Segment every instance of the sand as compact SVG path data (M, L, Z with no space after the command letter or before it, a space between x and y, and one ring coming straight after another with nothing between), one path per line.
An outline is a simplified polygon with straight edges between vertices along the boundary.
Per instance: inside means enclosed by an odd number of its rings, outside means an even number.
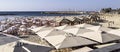
M115 23L110 25L112 27L116 27L120 28L120 15L118 14L101 14L100 16L101 18L106 20L109 21L113 21ZM108 22L104 23L100 23L105 27L109 27Z

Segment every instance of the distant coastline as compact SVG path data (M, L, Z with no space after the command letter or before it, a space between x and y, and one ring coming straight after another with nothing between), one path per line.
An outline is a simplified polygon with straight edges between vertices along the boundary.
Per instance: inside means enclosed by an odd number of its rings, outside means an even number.
M71 11L0 11L0 16L5 15L18 15L22 16L20 15L27 16L58 16L71 15L80 15L82 14L77 12Z

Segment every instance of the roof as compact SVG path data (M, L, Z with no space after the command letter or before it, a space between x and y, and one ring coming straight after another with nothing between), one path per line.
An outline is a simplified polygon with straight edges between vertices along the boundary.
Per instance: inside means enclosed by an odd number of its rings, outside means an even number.
M94 50L88 47L83 47L72 51L73 52L88 52L92 50Z
M116 40L119 40L120 38L120 36L117 36L113 34L100 32L99 31L97 32L88 32L83 34L79 34L79 36L85 37L92 40L102 43L108 42Z
M61 26L55 27L55 29L62 30L66 27L68 26L66 25Z
M26 51L25 48L32 52L39 52L37 51L44 52L48 52L53 48L48 47L35 45L24 43L23 42L23 46L19 46L19 43L17 43L17 45L15 47L14 52ZM23 47L24 45L24 49Z
M69 38L69 35L58 35L54 36L49 36L45 38L47 41L57 49L64 48L72 47L79 46L87 45L92 44L96 44L97 42L92 41L81 37L77 37L71 36Z
M38 27L30 30L33 30L31 31L37 32L45 26L41 26L43 27Z
M90 51L91 52L108 52L120 49L120 43L113 45L101 48Z
M36 52L40 51L41 52L50 52L48 51L52 50L52 48L40 45L31 44L31 42L29 45L29 42L25 43L26 42L13 42L11 43L10 43L0 46L0 51L5 52Z
M120 30L111 30L106 32L113 34L114 34L118 36L120 36Z
M76 19L73 17L65 17L65 19L67 19L71 21L74 21Z
M108 44L96 45L95 46L95 47L100 48L101 48L113 45L118 44L116 43L106 43Z
M84 23L82 24L75 25L73 26L80 27L92 27L93 25L88 24Z
M53 19L57 22L64 22L64 20L71 21L71 17L70 19L65 17L60 17Z
M0 34L0 45L3 45L9 43L16 41L20 40L19 39L14 37L8 36L1 33Z

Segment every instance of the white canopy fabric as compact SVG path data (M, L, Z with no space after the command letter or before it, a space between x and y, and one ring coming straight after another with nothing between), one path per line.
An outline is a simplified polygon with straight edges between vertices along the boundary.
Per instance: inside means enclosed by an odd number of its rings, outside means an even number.
M64 30L63 31L74 34L75 35L78 33L79 29L80 28L72 28Z
M86 29L94 30L95 31L99 31L101 26L93 26L91 27L86 27Z
M35 25L32 26L28 29L33 29L38 27Z
M58 35L50 36L45 37L46 40L57 49L70 47L79 46L93 44L98 43L84 38L75 36L68 34L65 33L65 34Z
M118 43L114 45L108 46L101 48L90 51L91 52L119 52L120 50L119 51L120 47L120 43Z
M66 29L62 30L68 33L71 33L77 36L79 35L77 34L81 34L89 32L94 32L94 30L87 29L83 28L79 28L74 27Z
M26 26L25 25L21 25L20 28L26 28Z
M49 30L47 30L38 32L35 34L38 34L38 36L42 37L40 38L45 38L45 36L47 36L51 31L52 33L53 29Z
M43 27L38 27L30 30L33 30L31 31L37 32L41 29L45 27L46 26L41 26Z
M55 27L55 29L62 30L66 27L68 26L66 25L62 25L64 26Z
M112 31L107 31L107 32L115 35L120 36L120 30L110 30Z
M5 52L39 52L37 51L43 52L47 52L51 50L52 48L46 46L40 45L36 43L33 43L28 41L22 40L23 41L18 41L10 43L3 45L0 46L0 51Z
M14 42L20 40L20 39L13 36L7 35L9 34L0 33L0 46L8 43Z
M0 31L3 31L7 29L7 25L3 24L1 25L0 26Z
M11 42L13 43L10 43L3 45L0 46L0 51L5 52L14 52L14 46L16 45L15 42Z
M118 30L120 30L119 28Z
M19 38L15 36L10 35L2 33L0 33L0 51L5 52L39 52L37 51L44 52L48 52L53 48L48 47L44 45L42 45L35 43L24 40ZM20 41L22 44L19 44Z
M16 30L18 28L15 26L13 26L3 31L4 32L10 32Z
M92 50L94 50L88 47L83 47L76 50L71 51L74 52L88 52Z
M59 30L53 29L49 29L51 30L46 30L37 32L36 34L42 38L45 38L47 36L51 36L55 35L64 34L65 32Z
M76 27L81 28L88 29L96 31L108 31L112 30L112 29L104 27L91 25L89 24L83 23L85 24L73 25Z
M106 43L108 44L96 45L95 46L95 47L100 48L101 48L113 45L118 44L116 43Z
M113 34L111 34L104 32L100 31L97 31L93 32L89 32L82 34L77 35L80 36L91 39L92 40L102 43L109 42L110 41L119 40L120 38L120 37Z
M86 27L86 29L88 29L96 31L105 31L105 32L113 30L113 29L108 28L99 26L93 26L91 27Z
M88 24L84 23L84 24L73 25L76 27L80 27L78 28L83 27L92 27L93 25Z

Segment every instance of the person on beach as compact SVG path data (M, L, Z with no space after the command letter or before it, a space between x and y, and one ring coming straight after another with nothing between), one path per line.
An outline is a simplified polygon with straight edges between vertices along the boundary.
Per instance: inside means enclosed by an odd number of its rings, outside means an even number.
M19 36L22 37L26 37L28 34L28 30L26 26L25 25L21 25L18 31Z

